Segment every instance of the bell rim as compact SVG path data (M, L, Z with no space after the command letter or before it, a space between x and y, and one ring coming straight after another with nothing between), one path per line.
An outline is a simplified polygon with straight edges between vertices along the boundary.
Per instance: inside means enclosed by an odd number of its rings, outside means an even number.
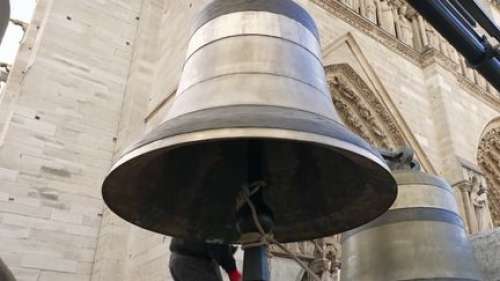
M359 146L354 145L346 141L329 136L307 132L288 129L275 128L242 127L236 128L212 129L180 134L166 137L141 146L128 151L117 160L109 171L108 176L123 164L133 159L156 151L170 149L183 145L206 141L213 141L225 139L264 139L287 140L299 142L313 143L355 154L362 156L380 166L390 173L391 171L387 164L372 151ZM212 137L202 137L208 134Z
M143 221L134 208L123 207L125 200L135 200L138 190L131 190L129 184L125 191L129 191L127 198L119 196L123 185L122 178L127 178L128 171L137 164L147 163L158 155L164 155L187 148L199 146L210 143L221 143L245 140L277 141L287 143L301 143L310 147L312 152L316 148L335 155L340 155L354 164L362 171L372 170L373 178L365 178L365 184L373 180L379 191L380 199L368 204L369 212L365 212L358 208L366 204L362 201L336 213L353 211L357 215L343 219L333 213L316 217L312 216L294 223L298 233L290 234L289 230L280 223L274 226L276 237L281 242L291 242L321 237L343 232L366 223L381 215L390 208L397 195L397 184L388 167L378 152L364 140L350 131L341 122L326 116L296 108L254 105L235 105L195 111L167 120L146 135L138 142L127 149L112 167L103 184L102 194L107 206L118 215L130 222L148 230L173 236L188 237L182 229L166 228ZM225 242L240 243L236 236L224 236ZM324 225L320 230L312 225ZM363 190L369 190L368 185L364 185Z
M444 178L426 173L421 171L401 170L396 170L391 172L392 173L398 185L425 185L434 186L438 188L443 189L447 191L452 192L452 187Z
M395 191L391 202L387 201L387 206L373 218L357 221L355 226L347 229L332 227L317 233L315 237L308 235L306 239L315 239L345 232L375 220L386 212L397 198L397 185L386 163L370 151L342 140L312 133L307 133L291 130L271 128L233 128L229 129L216 129L173 136L147 144L131 151L118 160L109 172L104 181L102 191L102 195L105 203L108 208L123 219L137 226L162 235L174 235L152 228L146 227L139 222L133 221L130 216L117 210L106 195L106 182L112 178L112 174L120 168L125 163L139 159L153 153L163 150L167 151L185 145L193 144L206 141L249 139L257 139L262 138L288 140L296 142L304 142L319 145L341 153L360 156L373 163L391 178L386 180L387 184L387 190L391 189L390 183L393 182ZM289 240L279 240L280 242L285 243L300 241L302 240L293 239ZM210 133L213 138L204 138L200 136ZM224 241L236 244L242 243L238 240ZM198 140L193 140L194 135L198 135ZM282 138L276 137L281 134Z

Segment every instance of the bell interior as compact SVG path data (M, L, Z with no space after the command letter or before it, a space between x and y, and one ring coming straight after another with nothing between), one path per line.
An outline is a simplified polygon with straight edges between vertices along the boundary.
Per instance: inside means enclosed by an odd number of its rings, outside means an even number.
M242 137L196 141L161 147L128 160L113 170L104 182L103 195L108 206L120 216L141 227L167 235L221 242L239 243L240 234L236 228L237 197L243 187L255 179L255 168L258 168L259 179L266 182L263 192L264 201L271 210L274 218L273 234L278 241L289 242L311 239L339 233L366 223L379 216L389 208L396 196L396 184L387 170L378 163L354 152L328 145L313 142L288 139L257 137Z

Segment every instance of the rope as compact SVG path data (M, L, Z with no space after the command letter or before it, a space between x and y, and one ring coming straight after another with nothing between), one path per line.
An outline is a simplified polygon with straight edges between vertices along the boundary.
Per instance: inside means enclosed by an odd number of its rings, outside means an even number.
M244 199L250 208L254 222L261 236L261 241L266 245L274 244L287 254L291 256L299 266L303 268L315 281L321 281L321 279L303 262L292 252L289 250L282 244L279 241L275 240L273 236L269 234L266 234L258 218L258 214L256 209L253 203L250 198L250 195L256 193L261 187L265 186L266 183L258 182L251 185L254 188L251 193L247 186L244 186L242 194ZM261 244L257 246L264 245Z

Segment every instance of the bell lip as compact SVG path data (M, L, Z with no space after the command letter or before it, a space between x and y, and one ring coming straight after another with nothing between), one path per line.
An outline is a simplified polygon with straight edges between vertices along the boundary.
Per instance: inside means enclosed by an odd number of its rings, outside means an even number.
M204 6L204 7L195 19L193 24L192 35L196 33L200 28L214 19L221 16L233 13L254 11L255 12L266 12L283 15L292 19L300 23L313 34L315 38L319 41L320 37L317 25L311 15L299 4L291 0L255 0L251 1L245 0L214 0Z
M184 232L176 234L168 229L151 226L140 221L135 221L134 211L117 205L116 193L120 187L114 184L122 175L128 165L141 162L141 160L157 153L166 153L180 148L206 142L259 139L275 140L287 142L300 142L325 149L335 154L340 154L356 163L360 169L364 167L377 172L378 175L374 181L382 192L377 203L369 204L370 212L364 212L358 208L365 205L360 200L348 209L355 211L361 217L354 219L348 215L335 218L327 216L311 217L307 221L295 222L295 227L302 230L298 233L287 235L288 231L283 225L275 225L275 232L280 242L291 242L317 238L343 232L366 223L381 215L390 208L397 196L397 184L388 167L379 152L358 136L353 133L337 120L311 112L294 108L256 105L233 105L224 107L210 108L185 114L166 121L149 133L137 143L127 148L111 169L103 184L102 194L107 205L117 214L135 225L157 232L174 236L179 235L188 238L189 234ZM239 243L239 238L225 236L226 242ZM319 229L312 225L328 225ZM339 224L332 222L337 220Z
M8 0L0 0L0 43L1 43L9 22L10 16L10 1Z
M119 168L122 164L139 157L164 149L172 149L181 146L204 141L214 141L224 139L240 139L263 138L289 140L301 142L307 142L331 148L333 150L337 149L344 152L361 156L374 163L389 176L387 180L387 189L394 188L394 196L387 204L380 213L368 220L364 220L353 224L349 229L329 229L303 239L290 238L287 240L281 239L280 242L285 243L301 241L305 239L316 239L341 233L354 229L370 222L378 218L384 214L396 200L397 196L397 184L386 163L373 152L366 149L349 143L345 141L326 136L311 133L292 130L271 128L233 128L229 129L214 129L183 134L173 136L146 144L131 151L122 156L113 166L106 177L103 183L102 194L105 204L116 214L130 223L150 231L164 235L170 235L155 229L148 228L130 219L127 214L122 214L110 204L105 192L106 184L113 172ZM241 244L239 240L226 241L226 243ZM206 137L208 133L211 137Z
M180 134L167 137L130 150L120 157L113 165L106 178L115 170L124 163L148 153L167 148L170 149L191 143L206 141L212 141L224 139L253 139L262 138L266 139L287 140L313 143L342 150L348 152L360 155L384 168L387 172L391 173L391 171L386 163L376 151L371 151L359 146L356 146L345 141L328 136L318 134L287 129L272 128L242 127L240 128L212 129Z
M426 173L421 171L403 170L393 170L392 173L398 185L428 185L437 187L452 192L452 187L444 178Z

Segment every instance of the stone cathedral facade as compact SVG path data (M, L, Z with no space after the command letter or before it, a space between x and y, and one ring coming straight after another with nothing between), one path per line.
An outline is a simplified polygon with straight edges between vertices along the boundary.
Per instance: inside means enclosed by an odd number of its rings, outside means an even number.
M19 53L0 96L0 257L13 271L19 281L170 281L167 264L169 238L139 229L125 222L106 209L100 194L101 183L112 163L127 146L160 123L174 100L189 37L191 20L208 0L38 0L33 20L24 37ZM402 0L297 0L315 18L321 34L323 61L333 101L344 123L352 130L376 147L387 149L410 146L426 172L444 177L453 186L457 203L487 280L500 280L500 230L495 230L500 224L500 94L465 63L464 59L428 24ZM316 266L326 280L333 280L341 266L337 261L340 255L339 236L289 245L290 249L313 267L320 257L330 260L328 267ZM273 249L271 258L274 280L297 280L300 271L285 253ZM500 23L500 1L481 0L486 11Z

